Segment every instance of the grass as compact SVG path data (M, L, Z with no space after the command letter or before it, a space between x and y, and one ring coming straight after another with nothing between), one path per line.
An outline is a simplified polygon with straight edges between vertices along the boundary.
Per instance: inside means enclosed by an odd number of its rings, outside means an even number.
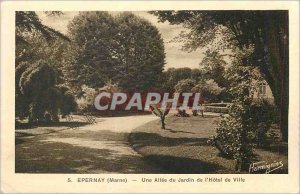
M60 122L48 123L40 123L37 125L33 125L29 124L26 120L18 121L16 121L15 128L15 134L18 139L18 137L33 136L42 135L54 133L70 129L74 129L90 124L84 120L84 117L80 116L75 116L74 120L72 121L68 121L65 119L61 119L61 121Z
M203 118L199 116L193 117L194 116L182 118L171 115L166 119L167 129L165 130L160 129L160 124L158 120L146 124L133 130L129 138L130 143L134 149L145 157L145 159L160 166L169 173L174 173L178 174L182 173L187 174L219 173L230 174L235 173L235 161L233 160L222 157L216 148L207 143L208 138L215 134L215 129L216 123L220 118L216 116L206 116ZM287 173L288 167L287 146L281 145L277 147L273 145L273 147L266 149L255 149L256 159L258 161L266 161L267 163L271 163L275 161L283 161L284 167L273 172L276 173ZM239 173L249 173L245 171Z

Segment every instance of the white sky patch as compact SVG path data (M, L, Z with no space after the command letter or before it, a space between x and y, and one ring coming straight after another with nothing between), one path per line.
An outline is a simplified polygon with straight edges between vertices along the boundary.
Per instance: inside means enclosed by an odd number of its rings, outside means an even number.
M177 36L178 36L180 32L186 30L180 25L171 25L167 22L163 23L159 22L158 21L157 17L146 12L131 12L138 16L147 20L157 27L161 34L164 41L166 57L166 62L165 69L172 67L178 68L180 67L199 68L199 64L204 56L203 54L203 50L199 49L196 51L189 53L181 50L182 44L184 43L172 42L169 41L173 40ZM44 24L53 28L65 34L67 33L67 27L69 23L79 12L64 12L64 14L60 16L47 16L42 12L37 12L41 20Z

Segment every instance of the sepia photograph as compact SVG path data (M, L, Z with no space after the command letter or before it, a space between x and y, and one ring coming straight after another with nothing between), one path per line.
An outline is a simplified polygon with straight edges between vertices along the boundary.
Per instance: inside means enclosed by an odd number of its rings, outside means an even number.
M1 66L0 74L0 194L32 193L195 193L300 193L299 177L300 155L299 91L300 75L299 57L300 43L300 2L292 0L284 1L175 1L13 1L0 1Z
M289 128L288 123L289 99L289 10L166 10L128 11L51 11L15 11L15 173L36 174L44 173L49 174L289 174L288 147Z

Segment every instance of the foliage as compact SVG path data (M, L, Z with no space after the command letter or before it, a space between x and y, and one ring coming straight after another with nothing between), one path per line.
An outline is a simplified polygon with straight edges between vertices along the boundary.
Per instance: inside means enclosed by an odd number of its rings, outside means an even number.
M89 106L91 106L88 102L84 97L78 97L80 98L76 98L76 103L78 107L78 111L82 113L87 112L89 110Z
M59 83L64 83L64 77L65 73L63 72L62 63L65 61L64 52L67 47L69 42L53 37L50 41L46 41L42 35L38 33L31 33L22 37L31 44L23 44L21 43L16 45L16 68L22 63L28 63L33 64L40 60L43 60L53 67L54 67L58 74L57 78Z
M232 70L228 72L228 79L232 82L230 91L235 97L232 104L228 106L229 111L228 116L223 116L217 127L217 134L212 138L213 142L222 153L230 157L232 157L237 160L236 170L246 170L253 157L253 139L255 138L255 134L257 125L253 122L253 118L251 114L251 107L253 95L255 88L252 81L253 79L252 71L253 69L249 67L239 66L235 66Z
M156 85L163 69L165 56L163 42L159 31L149 22L130 13L123 13L116 16L113 16L106 12L84 12L75 17L68 27L70 36L72 43L67 50L65 68L65 72L68 73L68 80L75 86L80 86L84 84L96 88L101 87L110 80L114 80L121 87L127 90L138 91L146 90Z
M175 87L175 92L178 93L187 93L192 92L192 90L196 84L196 81L191 79L182 79L184 80L180 80ZM177 112L176 116L182 117L186 117L190 116L186 113L186 110L178 109L178 114Z
M45 25L43 25L35 11L17 11L16 14L16 24L15 22L16 30L16 43L17 45L21 43L29 44L29 43L24 37L25 34L37 32L41 34L48 41L52 40L54 37L58 37L66 40L69 41L68 37L67 37L59 32ZM48 15L59 14L58 12L48 12Z
M76 100L74 96L70 91L69 88L65 87L60 87L60 90L62 94L61 104L60 109L60 111L62 115L62 117L66 117L64 116L68 115L77 110L77 105Z
M15 70L15 107L16 115L22 118L24 118L27 114L28 116L29 108L29 100L26 96L21 93L20 87L19 85L22 74L24 73L29 66L29 64L27 63L21 63Z
M289 41L289 31L288 12L284 10L256 11L247 11L243 10L229 11L154 11L150 13L157 15L159 20L163 22L168 21L172 24L178 24L182 23L189 31L181 35L182 40L185 41L185 50L192 50L212 44L217 41L218 44L214 44L217 50L231 49L234 55L236 50L244 50L242 49L253 47L253 51L250 55L243 59L245 65L255 66L260 68L261 73L268 83L273 93L276 105L280 111L281 129L283 139L287 141L288 137L288 120L289 68Z
M49 27L42 24L36 12L26 12L20 11L16 13L16 69L16 115L17 115L23 118L29 114L29 108L32 110L32 105L29 107L30 103L36 100L40 96L43 91L50 87L53 87L58 84L63 82L63 73L61 68L63 59L63 52L69 40L66 36L57 31L56 31ZM45 12L49 17L58 16L62 14L61 12L54 12ZM68 98L71 98L71 93ZM48 65L43 65L42 63L46 64Z
M229 87L228 89L229 81L225 78L226 71L225 67L228 67L228 65L223 58L224 58L224 55L221 55L218 51L209 49L205 51L205 56L202 60L200 64L200 68L202 68L203 73L203 77L207 80L212 80L217 83L217 85L221 87L222 91L221 92L217 94L215 101L231 101L233 98L228 91Z
M277 107L273 104L265 100L260 100L257 102L252 103L251 108L250 106L251 116L253 118L253 122L257 129L256 131L255 142L259 146L269 146L269 145L274 139L274 135L272 131L271 126L274 124L278 124L278 118L277 120L278 112Z
M176 84L175 89L175 90L177 93L192 92L192 87L193 89L196 84L196 81L191 79L183 79L185 80L181 80Z
M56 83L57 77L57 75L54 69L43 61L40 61L28 67L25 72L21 76L19 84L21 93L25 95L30 97L33 101L35 99L36 95L40 94L43 91L49 88L49 87L53 87Z
M223 89L213 80L211 79L209 80L207 80L205 84L204 90L210 92L212 94L213 94L217 95L221 93Z
M201 70L197 69L192 69L185 67L183 68L168 68L167 70L163 72L161 84L161 88L167 91L171 92L175 92L175 87L178 83L179 81L187 79L192 79L196 81L199 81L201 78L202 74Z
M222 87L226 87L228 84L228 80L226 80L225 75L225 66L228 64L223 60L223 56L220 55L217 51L213 51L209 49L205 52L205 56L202 60L200 64L200 66L203 70L203 75L205 79L210 80L208 79L213 79L218 85Z
M64 115L68 114L76 108L72 95L68 90L68 88L61 88L57 87L57 73L53 67L49 65L44 61L41 60L37 62L32 64L26 63L21 63L16 69L16 116L19 116L21 118L29 117L29 123L35 123L47 120L51 117L50 121L51 120L56 122L59 121L58 114L60 109ZM46 120L45 115L48 115Z
M81 97L76 99L76 101L78 105L78 110L83 113L87 112L91 112L93 107L94 101L95 95L96 97L97 92L96 90L85 85L82 85L81 87L82 95Z
M30 105L29 103L30 108L29 115L29 122L37 122L43 119L45 111L50 108L52 113L53 119L58 120L57 115L58 108L60 96L61 95L58 90L54 87L56 83L56 74L54 70L48 65L42 61L37 62L39 63L33 64L22 74L20 81L20 87L21 93L29 99Z
M103 87L99 89L100 92L103 91L111 93L121 92L123 90L117 85L119 84L113 83L110 79Z
M210 79L208 80L203 80L199 81L199 83L195 85L192 89L193 92L200 92L202 97L204 98L202 99L208 102L211 102L218 101L218 95L225 89L220 87L219 87L217 83L214 80Z

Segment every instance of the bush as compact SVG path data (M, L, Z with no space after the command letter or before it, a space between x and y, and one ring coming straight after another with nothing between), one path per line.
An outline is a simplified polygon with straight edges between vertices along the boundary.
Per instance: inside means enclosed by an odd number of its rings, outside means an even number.
M74 95L73 95L69 92L65 92L62 96L62 103L60 107L60 112L61 110L62 117L66 117L65 116L70 114L72 112L76 111L77 107L77 105Z
M218 97L224 89L224 88L219 87L217 83L212 79L208 79L210 80L201 80L200 83L199 83L193 87L192 91L195 92L200 92L203 97L204 100L208 102L214 102L219 101Z
M192 91L192 87L193 89L196 84L196 81L191 79L183 79L185 80L181 80L176 84L175 88L175 92L179 93L190 92Z
M47 123L51 123L52 119L50 114L47 112L46 112L44 116L45 118L45 122Z
M253 150L254 144L252 143L254 138L254 134L253 127L251 124L251 118L247 111L245 111L244 106L242 102L235 101L232 105L229 106L229 115L221 115L221 120L218 124L216 131L216 136L212 137L210 142L214 144L219 150L223 154L228 157L236 160L236 170L240 171L241 170L247 170L249 164L252 160L253 156Z
M81 113L92 112L93 109L94 99L97 93L97 91L93 88L89 87L85 85L82 85L81 87L82 93L82 97L77 98L76 101L76 102L78 106L78 111Z
M253 78L251 72L252 72L250 67L236 66L229 72L228 77L232 84L230 91L235 98L232 103L228 107L228 115L222 116L222 117L216 129L216 135L211 138L211 142L225 155L236 160L236 170L240 171L243 170L247 170L249 163L252 162L254 156L253 151L254 143L253 145L253 140L255 137L256 129L256 125L254 121L253 123L252 113L250 108L252 103L252 97L254 92L252 82Z
M250 108L251 116L253 120L253 122L256 127L255 139L255 143L259 146L267 146L271 143L273 142L274 138L275 135L273 131L271 131L271 125L274 124L278 124L278 110L275 105L265 100L260 100L260 101L253 103Z
M189 117L189 114L186 113L186 110L182 110L178 109L178 113L174 116L183 117Z
M65 116L76 109L76 103L73 95L69 91L68 87L57 86L57 78L58 80L57 70L51 65L42 60L32 64L22 63L16 68L16 115L21 118L29 117L29 122L32 123L44 122L44 121L48 122L52 121L57 122L59 121L59 111Z

